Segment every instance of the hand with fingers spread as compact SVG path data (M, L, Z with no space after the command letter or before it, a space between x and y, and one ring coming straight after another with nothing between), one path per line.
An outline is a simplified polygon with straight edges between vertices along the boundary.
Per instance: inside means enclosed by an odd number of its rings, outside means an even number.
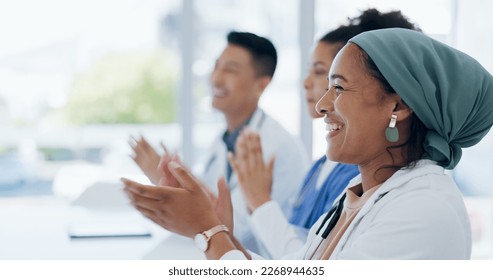
M192 237L197 233L201 232L221 223L221 222L215 213L214 206L211 201L208 194L204 192L200 182L194 177L181 165L175 162L169 162L169 171L174 175L178 183L178 186L148 186L126 179L121 179L125 185L125 191L129 196L134 206L143 214L158 224L171 231L185 236Z
M142 135L139 139L130 136L129 143L133 151L132 158L134 161L149 179L153 184L158 184L162 177L167 175L159 166L160 161L168 162L174 159L175 155L169 153L166 147L161 142L161 146L164 150L165 154L161 157L156 151L148 142Z
M251 212L263 204L271 200L271 191L273 179L274 156L268 162L264 162L262 148L259 134L248 129L244 129L238 138L235 147L235 155L228 153L228 159L234 171L237 175L240 186L249 208Z
M231 231L233 230L233 212L231 203L230 196L229 188L224 178L222 176L218 181L217 185L218 187L218 197L208 188L204 184L200 183L199 185L202 189L209 197L216 208L216 213L223 223L228 226ZM162 156L161 160L159 164L159 168L163 174L158 184L160 186L165 186L178 187L179 183L169 168L169 163L173 161L183 165L177 155L170 156L166 149L166 154Z
M232 231L233 225L232 208L229 190L224 179L218 181L219 195L215 204L211 199L210 194L205 191L206 187L197 179L182 165L173 161L168 164L168 170L176 180L177 186L151 186L145 185L123 178L122 181L125 186L125 191L128 195L133 205L145 216L168 230L187 237L194 237L196 234L212 228L217 225L224 224ZM233 245L237 242L231 234L226 239L223 235L221 243L225 246L218 246L219 253L213 250L214 257L218 257L228 251L237 248Z

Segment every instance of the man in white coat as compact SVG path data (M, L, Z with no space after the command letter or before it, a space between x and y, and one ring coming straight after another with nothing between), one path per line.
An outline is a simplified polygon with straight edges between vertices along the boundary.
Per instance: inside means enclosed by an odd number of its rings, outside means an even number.
M263 249L261 243L256 240L251 230L248 211L235 175L227 159L228 152L234 153L235 142L242 129L246 127L259 133L262 140L262 146L264 154L266 160L275 158L273 170L272 199L280 204L286 216L290 216L291 198L295 197L309 163L305 150L299 139L293 136L288 132L276 121L258 107L259 100L265 89L271 81L274 74L277 62L277 54L273 45L269 40L251 33L241 32L232 32L227 35L228 44L217 60L211 76L212 92L212 106L225 115L226 125L225 132L218 136L210 150L201 178L212 191L216 193L216 185L219 178L224 175L231 192L234 214L234 234L247 249L268 257L267 251ZM163 172L156 168L159 158L157 154L144 139L140 139L131 144L135 153L134 159L151 181L157 184Z

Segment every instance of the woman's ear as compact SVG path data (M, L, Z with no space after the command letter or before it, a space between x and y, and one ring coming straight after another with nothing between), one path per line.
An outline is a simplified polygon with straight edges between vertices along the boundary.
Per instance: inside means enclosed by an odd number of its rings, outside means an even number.
M394 108L392 114L396 115L397 117L397 122L402 121L407 119L411 116L413 112L411 108L405 104L403 100L396 94L394 97Z

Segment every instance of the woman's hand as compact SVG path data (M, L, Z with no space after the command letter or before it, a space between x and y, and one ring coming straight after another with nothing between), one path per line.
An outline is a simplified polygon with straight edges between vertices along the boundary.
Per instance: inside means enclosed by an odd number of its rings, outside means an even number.
M260 138L259 134L248 129L244 129L238 138L235 147L235 155L228 153L228 159L234 171L237 175L240 187L245 198L250 211L254 211L258 207L271 200L271 191L273 179L274 156L266 163L264 163Z
M131 156L134 161L143 172L153 184L157 184L162 176L162 172L158 169L158 165L160 160L160 156L142 135L138 140L132 136L131 136L128 142L133 151L133 155Z
M218 259L227 252L238 248L245 253L245 256L250 257L247 251L237 242L232 233L233 229L233 217L230 193L223 177L218 182L219 196L213 201L210 191L200 182L183 166L171 160L167 165L167 169L175 180L176 186L148 186L123 178L121 179L125 185L125 190L135 207L145 216L170 231L189 237L193 237L198 233L208 230L217 225L222 224L226 225L230 231L228 235L220 233L213 236L209 247L205 253L208 259Z
M170 172L176 180L177 186L151 186L145 185L123 178L121 179L125 185L125 190L134 206L145 216L168 230L184 236L192 237L201 232L223 223L216 214L214 205L208 194L204 189L205 187L184 167L176 162L172 161L167 165Z
M153 184L161 184L169 186L176 185L176 184L167 168L167 164L171 161L179 161L178 156L174 153L170 153L165 145L161 142L160 144L164 151L163 157L162 155L161 157L142 135L140 138L135 140L134 136L130 138L129 143L133 151L132 158L134 161Z
M156 185L165 186L178 187L179 184L176 178L174 177L169 168L169 163L172 161L178 163L183 166L183 164L177 154L173 154L169 152L167 148L163 145L162 146L165 152L161 158L160 160L157 168L160 172L160 176L161 176Z

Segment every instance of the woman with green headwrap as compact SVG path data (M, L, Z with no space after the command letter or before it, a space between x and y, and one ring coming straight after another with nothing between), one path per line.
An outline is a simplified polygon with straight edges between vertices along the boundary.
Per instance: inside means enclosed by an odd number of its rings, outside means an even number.
M469 259L471 252L471 232L467 214L462 197L455 183L445 172L445 168L452 169L460 160L462 148L471 146L479 142L493 124L493 77L474 59L421 33L403 29L384 29L360 34L352 39L337 55L330 70L328 90L317 105L317 111L325 116L328 143L327 156L334 161L358 165L361 175L353 180L338 203L312 227L306 244L299 252L286 258L323 259ZM170 163L169 168L179 183L178 188L163 188L160 193L168 208L162 215L167 229L191 237L208 229L216 229L228 220L223 210L218 216L214 209L228 209L227 196L222 196L215 206L201 189L200 184L186 169L177 163ZM220 231L204 232L208 243L204 254L209 258L234 259L249 256L222 226ZM134 204L141 205L147 193L157 190L129 181L124 181ZM184 212L172 211L175 205L195 205Z
M330 218L318 225L318 234L306 248L303 257L313 259L469 259L471 252L471 230L462 197L455 183L443 170L455 168L461 156L461 148L475 145L488 132L493 122L493 77L477 62L467 55L417 32L400 29L390 29L365 33L353 38L338 55L329 74L329 89L317 105L317 109L326 116L327 129L328 157L336 161L358 164L362 176L346 190L346 199Z

